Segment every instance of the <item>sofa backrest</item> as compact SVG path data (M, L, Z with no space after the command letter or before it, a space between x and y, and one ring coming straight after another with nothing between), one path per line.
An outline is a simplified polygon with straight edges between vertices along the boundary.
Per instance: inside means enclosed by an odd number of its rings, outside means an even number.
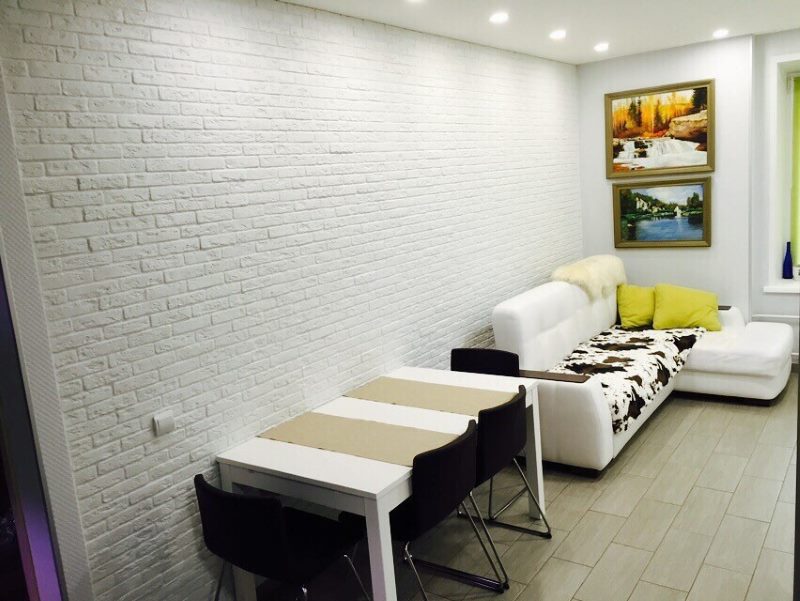
M617 312L615 290L608 296L592 301L582 289L572 284L557 281L544 284L503 302L495 307L492 317L496 348L517 353L520 359L520 369L537 370L548 370L573 351L578 344L587 340L615 323Z

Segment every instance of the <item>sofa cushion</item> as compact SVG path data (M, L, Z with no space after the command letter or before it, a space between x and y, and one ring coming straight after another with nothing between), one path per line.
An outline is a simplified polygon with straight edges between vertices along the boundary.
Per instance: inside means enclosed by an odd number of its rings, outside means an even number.
M719 331L721 327L718 315L718 303L716 294L706 291L665 284L658 284L655 288L655 307L652 326L656 329L664 329L702 327L709 331Z
M638 328L652 325L655 305L654 287L643 287L625 284L619 286L617 290L617 303L621 326L626 329Z
M785 366L786 362L790 360L792 348L792 328L788 324L765 322L751 322L745 326L737 327L725 327L721 332L707 332L694 347L687 359L685 369L695 371L771 377L777 375Z
M611 413L613 431L617 433L627 429L629 420L635 419L640 415L642 408L653 401L657 395L683 367L689 352L703 333L702 329L651 330L627 331L617 326L601 333L576 347L572 353L549 371L560 373L581 374L599 380Z

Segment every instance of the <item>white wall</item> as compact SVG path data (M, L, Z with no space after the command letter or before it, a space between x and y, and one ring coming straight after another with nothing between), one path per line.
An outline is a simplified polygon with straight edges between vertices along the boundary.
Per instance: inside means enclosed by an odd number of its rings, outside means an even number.
M580 167L584 248L586 254L614 253L623 258L630 282L645 285L666 282L712 290L717 293L722 304L735 304L749 315L749 234L751 75L751 39L746 37L701 44L588 64L579 67L580 110ZM638 249L614 249L611 183L605 176L604 121L604 93L703 79L714 79L716 87L716 170L712 174L712 244L710 248Z
M545 280L554 266L578 257L582 246L577 164L577 81L574 67L272 2L223 1L98 3L40 0L6 2L0 14L0 56L47 317L47 324L96 598L110 601L200 599L208 592L215 566L202 547L190 480L193 473L210 469L216 453L276 422L400 364L444 367L451 346L490 344L490 310L497 302ZM157 440L150 430L151 415L164 407L176 412L177 431Z
M787 187L780 189L780 166L789 164L789 148L786 139L780 140L779 131L787 132L791 129L787 121L781 126L774 118L780 114L778 102L785 102L785 82L777 73L777 62L791 56L800 63L800 29L767 35L756 36L754 40L753 79L753 105L752 208L752 313L758 318L790 323L795 329L795 354L798 350L798 315L800 311L800 296L796 294L764 293L764 286L780 281L784 245L789 229L789 193ZM790 185L787 176L782 183ZM796 257L800 249L792 249ZM784 112L784 118L792 118Z

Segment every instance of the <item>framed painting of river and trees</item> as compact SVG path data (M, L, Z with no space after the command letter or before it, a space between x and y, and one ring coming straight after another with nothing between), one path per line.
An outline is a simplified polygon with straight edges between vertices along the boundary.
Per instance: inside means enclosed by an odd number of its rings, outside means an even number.
M658 247L708 247L711 243L711 178L638 182L634 184L614 184L613 188L615 248Z
M706 80L609 94L605 95L607 178L714 171L714 80Z

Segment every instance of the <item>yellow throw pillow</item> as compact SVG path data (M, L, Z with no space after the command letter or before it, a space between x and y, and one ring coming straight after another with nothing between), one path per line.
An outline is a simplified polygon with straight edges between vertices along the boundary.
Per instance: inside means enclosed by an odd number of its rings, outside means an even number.
M718 313L718 300L716 294L706 291L659 283L655 288L655 308L653 320L653 328L660 329L702 327L710 331L717 331L721 329Z
M653 320L655 301L653 287L643 287L624 284L617 287L617 301L621 324L622 328L629 329L650 326Z

